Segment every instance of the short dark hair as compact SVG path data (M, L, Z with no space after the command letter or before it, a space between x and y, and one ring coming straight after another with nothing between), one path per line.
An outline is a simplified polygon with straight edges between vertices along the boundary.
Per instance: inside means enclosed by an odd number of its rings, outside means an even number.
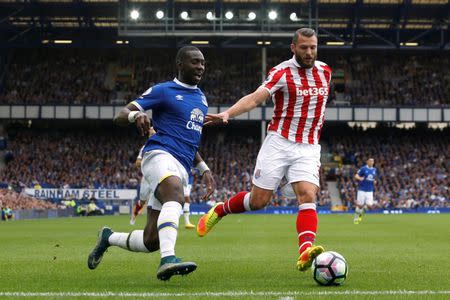
M187 52L194 51L200 51L197 47L193 46L185 46L181 48L180 48L177 53L176 58L176 63L182 62L185 59Z
M295 31L292 41L293 44L296 44L298 40L300 35L307 37L317 36L317 35L314 29L308 28L301 28Z

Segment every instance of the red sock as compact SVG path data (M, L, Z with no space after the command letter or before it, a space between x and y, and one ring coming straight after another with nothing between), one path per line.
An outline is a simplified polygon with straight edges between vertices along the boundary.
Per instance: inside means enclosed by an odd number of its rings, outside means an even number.
M249 192L243 191L238 193L237 194L226 201L222 205L218 205L215 209L215 212L219 215L217 216L222 217L228 214L234 214L241 213L246 211L244 204L244 201L245 195L249 194Z
M299 250L300 255L302 252L313 244L316 236L318 219L317 217L316 206L314 203L305 203L300 205L296 223L297 232L298 234Z

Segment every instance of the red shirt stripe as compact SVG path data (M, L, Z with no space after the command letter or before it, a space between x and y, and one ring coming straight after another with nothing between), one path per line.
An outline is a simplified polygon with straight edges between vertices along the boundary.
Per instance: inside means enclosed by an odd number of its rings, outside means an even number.
M324 101L324 94L320 95L319 91L317 97L318 97L314 113L314 117L308 136L308 143L313 145L314 141L314 133L315 131L321 115L322 106ZM316 87L317 87L318 91L323 87L322 81L318 73L318 70L315 66L312 71Z
M285 73L285 69L280 69L282 70L277 71L273 76L271 81L266 84L265 87L270 90L281 78L284 73Z
M274 93L275 105L272 120L268 128L268 130L275 131L277 132L283 110L284 95L282 90L279 90Z

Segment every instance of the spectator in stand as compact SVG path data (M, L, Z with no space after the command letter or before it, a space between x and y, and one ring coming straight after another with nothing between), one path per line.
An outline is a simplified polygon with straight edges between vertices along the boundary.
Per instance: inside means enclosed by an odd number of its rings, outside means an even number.
M4 221L12 220L14 218L13 211L8 207L2 207L1 212L1 219Z
M95 198L91 198L89 203L87 207L87 216L102 215L104 214L104 211L101 210L100 207L98 207L96 203L96 199Z

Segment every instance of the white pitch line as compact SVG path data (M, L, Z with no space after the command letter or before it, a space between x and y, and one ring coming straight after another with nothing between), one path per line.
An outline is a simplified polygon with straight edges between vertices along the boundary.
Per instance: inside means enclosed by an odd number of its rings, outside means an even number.
M0 297L88 297L123 297L144 298L167 297L233 297L252 296L256 297L271 296L275 297L310 296L325 296L354 295L406 295L450 295L450 290L416 290L379 290L377 291L351 290L345 291L314 291L310 292L292 291L283 292L271 291L259 291L261 292L248 291L207 292L175 293L154 292L140 293L114 292L0 292Z

